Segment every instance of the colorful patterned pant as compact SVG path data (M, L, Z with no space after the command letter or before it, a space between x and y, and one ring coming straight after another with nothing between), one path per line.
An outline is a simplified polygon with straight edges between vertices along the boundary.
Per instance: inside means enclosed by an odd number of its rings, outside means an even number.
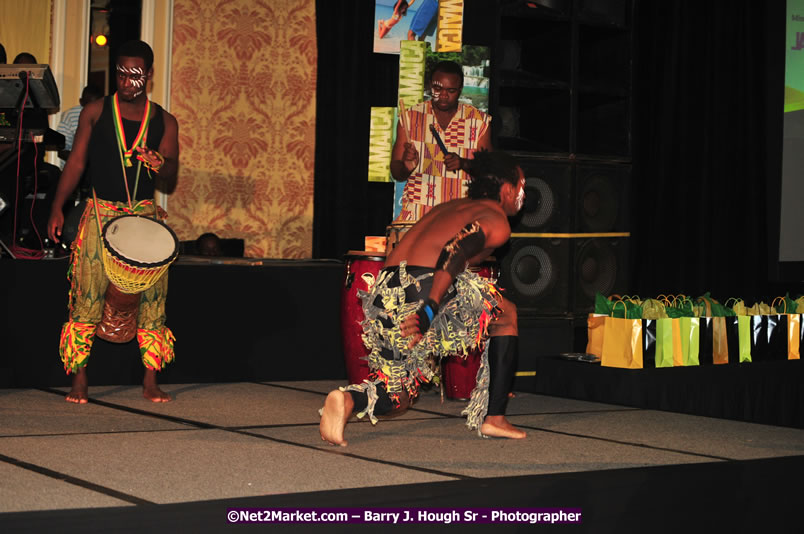
M100 227L112 218L125 214L153 216L155 207L152 201L141 201L131 209L125 203L97 200L97 212L93 199L89 199L78 229L77 236L72 245L71 265L67 273L71 283L69 299L69 319L62 328L60 343L60 355L67 373L75 372L80 368L86 366L97 326L102 318L105 294L109 281L104 271ZM167 271L152 287L141 293L137 324L137 336L143 363L149 369L160 370L174 359L174 338L172 332L165 325L165 303L168 285Z

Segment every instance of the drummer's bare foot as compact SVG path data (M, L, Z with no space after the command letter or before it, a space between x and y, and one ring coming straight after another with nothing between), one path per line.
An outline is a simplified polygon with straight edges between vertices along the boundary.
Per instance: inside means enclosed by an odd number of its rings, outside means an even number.
M151 369L146 369L143 382L143 397L154 402L168 402L172 399L169 394L163 391L158 387L156 377L156 371Z
M81 367L73 374L71 391L66 396L65 401L80 404L84 404L88 403L88 380L85 367Z
M483 435L493 437L516 439L522 439L526 437L526 433L516 428L508 422L505 416L499 415L497 416L487 416L481 426L480 430Z
M338 390L334 390L327 395L319 427L321 439L333 445L347 446L347 442L343 437L344 429L349 417L350 417L354 406L354 402L350 393Z

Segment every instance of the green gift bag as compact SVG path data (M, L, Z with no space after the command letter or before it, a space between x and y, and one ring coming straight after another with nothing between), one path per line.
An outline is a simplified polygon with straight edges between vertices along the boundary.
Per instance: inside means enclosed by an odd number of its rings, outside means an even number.
M681 338L683 366L699 366L700 333L700 318L696 317L681 317L679 319Z
M681 349L681 339L678 319L667 318L667 319L656 319L656 341L655 368L674 367L676 359L680 364L683 360Z
M674 296L659 295L659 297L666 305L665 310L669 318L661 318L656 320L656 344L655 367L674 367L699 364L698 355L699 348L700 322L698 318L694 316L694 307L692 301L684 295Z

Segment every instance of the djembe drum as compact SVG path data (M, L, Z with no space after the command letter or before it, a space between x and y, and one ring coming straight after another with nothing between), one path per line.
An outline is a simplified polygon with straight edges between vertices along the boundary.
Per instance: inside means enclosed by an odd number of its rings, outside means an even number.
M362 340L362 322L364 318L362 303L357 294L359 290L368 291L369 287L376 279L385 262L385 258L381 253L362 251L349 251L345 257L346 261L344 279L341 298L341 322L343 349L347 376L350 384L360 383L370 374L367 360L368 352Z
M115 343L125 343L133 339L137 331L137 319L141 293L154 285L167 270L169 266L178 256L179 242L174 232L162 222L138 215L123 215L110 220L104 226L102 233L104 270L110 282L105 293L105 299L102 319L95 334L102 339Z
M445 396L452 400L464 401L469 399L476 384L476 379L480 364L482 353L482 347L478 347L464 357L453 355L444 359L442 363L442 373L444 392ZM494 280L498 279L499 271L497 264L490 257L490 260L470 269L482 277Z
M386 257L390 254L393 249L397 246L402 239L404 235L416 222L395 221L386 227L386 246L385 253Z

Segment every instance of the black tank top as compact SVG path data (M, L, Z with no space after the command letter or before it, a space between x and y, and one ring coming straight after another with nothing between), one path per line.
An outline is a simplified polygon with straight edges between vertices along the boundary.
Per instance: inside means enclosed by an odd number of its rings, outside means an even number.
M98 198L111 201L127 201L121 164L114 123L112 95L103 99L103 110L92 131L88 148L88 173L91 185L95 190ZM133 201L154 198L154 184L143 164L140 172L135 199L133 195L137 171L140 163L136 158L136 153L131 159L132 167L126 167L129 190ZM162 109L159 105L152 102L153 111L148 130L146 146L153 149L158 149L164 133L164 121ZM126 142L130 145L136 137L141 122L122 119Z

